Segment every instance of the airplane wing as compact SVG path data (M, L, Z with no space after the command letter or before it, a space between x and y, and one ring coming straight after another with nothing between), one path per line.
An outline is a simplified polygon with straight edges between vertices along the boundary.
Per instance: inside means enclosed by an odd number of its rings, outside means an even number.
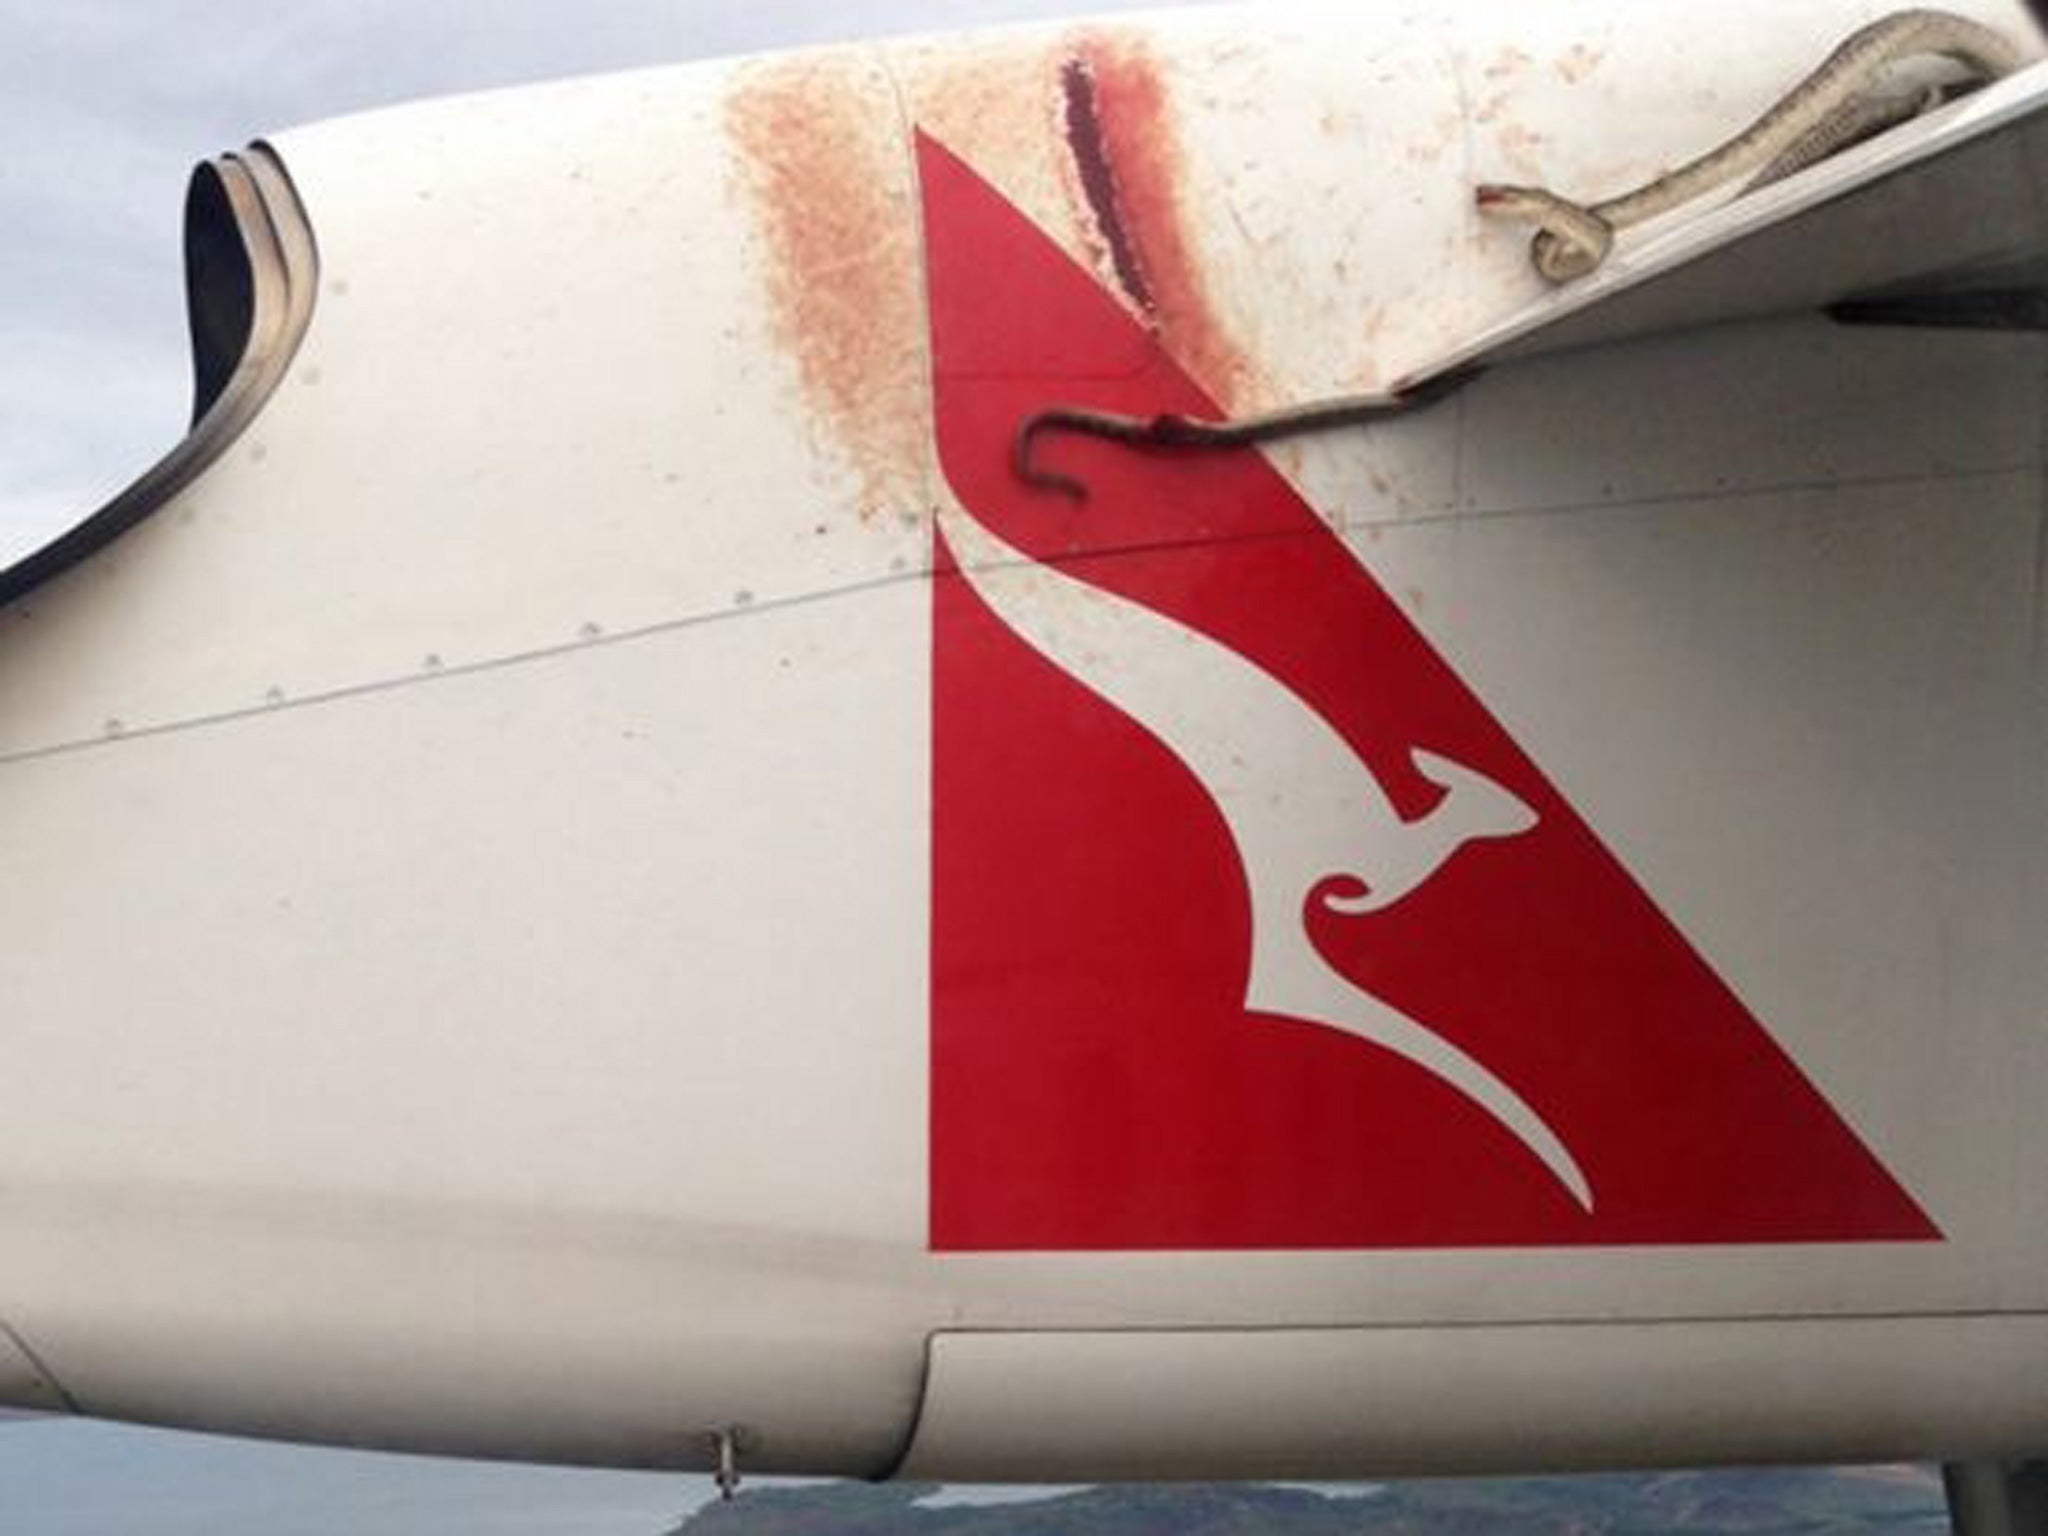
M2048 206L2041 195L2048 161L2048 62L2028 67L1956 103L1703 213L1682 209L1619 246L1598 270L1531 303L1409 377L1408 388L1465 369L1711 323L1820 308L1845 321L2039 329L2048 325Z
M0 1045L12 1083L0 1211L0 1403L226 1431L551 1462L911 1478L1344 1477L1730 1461L2010 1456L2048 1451L2048 1189L2041 998L2048 997L2040 346L2033 338L1833 325L1818 316L2032 324L2048 250L2040 175L2044 72L2025 70L1776 185L1629 229L1589 280L1545 289L1472 184L1510 174L1576 190L1637 184L1728 133L1869 18L1875 0L1784 7L1375 1L1192 11L715 63L422 104L293 131L197 176L187 218L200 423L150 480L0 579ZM1498 372L1426 416L1255 452L1137 452L1320 394L1360 428L1399 374L1575 348L1568 359ZM1052 407L1116 417L1117 433L1047 445L1086 506L1026 483L1017 438ZM2013 34L2016 0L1951 0Z

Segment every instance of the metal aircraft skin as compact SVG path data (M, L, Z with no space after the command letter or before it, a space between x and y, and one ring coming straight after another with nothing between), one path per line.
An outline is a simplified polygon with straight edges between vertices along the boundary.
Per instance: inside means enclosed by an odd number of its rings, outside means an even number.
M0 577L0 1052L12 1087L0 1165L0 1404L269 1436L551 1461L949 1479L1315 1476L1908 1456L1984 1462L2048 1449L2048 353L2048 66L2024 6L1978 0L1842 91L1870 120L1790 174L1612 221L1612 249L1556 285L1533 269L1518 187L1598 207L1731 139L1882 11L1867 4L1342 4L1209 9L694 65L422 104L286 132L195 174L188 235L199 401L193 435L113 505Z

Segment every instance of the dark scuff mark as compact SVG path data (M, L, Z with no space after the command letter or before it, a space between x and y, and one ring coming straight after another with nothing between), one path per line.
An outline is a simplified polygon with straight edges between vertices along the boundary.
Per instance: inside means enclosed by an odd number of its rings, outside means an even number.
M1149 317L1156 314L1157 306L1123 213L1113 170L1105 142L1094 74L1086 59L1074 58L1065 63L1061 75L1065 107L1065 131L1088 205L1107 250L1118 284L1132 303Z
M1215 306L1200 239L1207 211L1191 204L1186 160L1169 88L1169 70L1138 38L1114 33L1089 33L1074 39L1056 55L1063 99L1054 103L1067 192L1091 260L1105 287L1129 306L1171 358L1226 412L1261 393L1256 373Z

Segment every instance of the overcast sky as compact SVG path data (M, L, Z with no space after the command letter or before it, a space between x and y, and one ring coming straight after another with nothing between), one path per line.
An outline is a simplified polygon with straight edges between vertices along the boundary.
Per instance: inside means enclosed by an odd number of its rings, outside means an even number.
M0 0L0 375L0 565L27 552L117 491L182 436L190 401L179 226L186 175L197 160L292 124L422 96L813 42L1133 8L1080 0L339 0ZM700 1479L494 1466L280 1447L64 1421L0 1422L0 1531L27 1536L655 1536L708 1493Z
M1131 8L1092 0L425 0L0 0L0 336L0 565L25 552L117 491L182 435L189 401L179 230L185 177L195 161L291 124L421 96L796 44Z

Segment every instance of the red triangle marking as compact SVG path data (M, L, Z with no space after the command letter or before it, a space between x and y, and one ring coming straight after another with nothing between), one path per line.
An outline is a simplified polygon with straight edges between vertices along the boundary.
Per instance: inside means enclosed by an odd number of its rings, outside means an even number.
M1200 783L1159 739L1017 638L946 561L934 583L934 868L930 1242L936 1250L1312 1248L1932 1239L1940 1233L1322 522L1257 453L1165 456L1061 437L1049 449L1092 488L1085 508L1022 486L1008 468L1015 423L1056 400L1136 413L1217 411L1097 282L944 147L920 136L939 454L955 497L1015 549L1198 630L1279 678L1334 726L1410 820L1440 796L1408 757L1418 746L1479 770L1539 813L1533 830L1465 848L1396 906L1347 918L1303 902L1315 951L1354 985L1425 1023L1512 1086L1568 1144L1595 1193L1590 1213L1496 1119L1410 1061L1333 1028L1244 1010L1252 931L1245 875L1228 826Z

